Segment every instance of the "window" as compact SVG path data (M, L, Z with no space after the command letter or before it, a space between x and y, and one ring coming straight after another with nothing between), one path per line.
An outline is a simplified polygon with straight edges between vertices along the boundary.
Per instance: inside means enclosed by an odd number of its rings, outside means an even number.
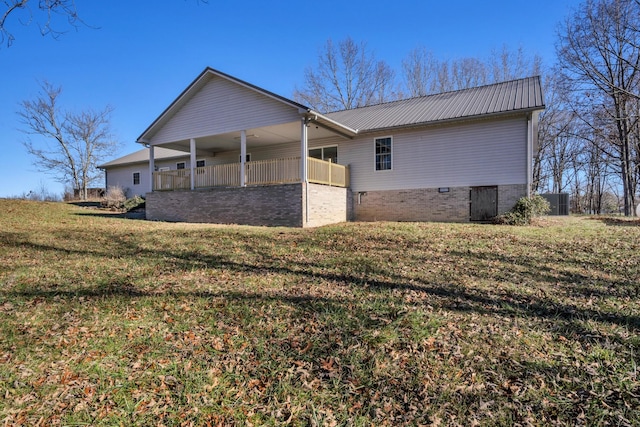
M186 163L184 162L178 162L176 165L176 167L178 170L185 169L186 167Z
M249 153L246 154L245 162L250 162L251 160L251 154ZM241 155L239 155L239 160L241 163Z
M140 173L138 172L134 172L133 175L133 185L139 185L140 183Z
M203 168L205 165L205 160L196 160L196 168ZM205 171L201 169L197 169L196 172L197 174L201 175L205 173Z
M392 170L392 137L385 137L383 138L375 138L375 171L386 170Z
M315 148L309 150L309 157L316 158L321 160L330 161L333 163L337 163L337 146L331 146L327 147Z

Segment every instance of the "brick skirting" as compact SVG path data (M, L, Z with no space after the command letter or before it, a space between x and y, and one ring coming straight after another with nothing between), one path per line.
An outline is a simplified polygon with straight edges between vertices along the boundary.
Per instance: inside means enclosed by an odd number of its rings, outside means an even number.
M353 219L357 221L425 221L448 222L468 222L470 218L470 187L450 187L447 192L439 192L438 188L357 192L352 194ZM526 196L526 185L522 184L498 185L498 214L503 213L511 209L519 198Z
M424 189L352 192L348 189L309 183L307 192L303 183L265 186L255 186L240 188L216 188L191 191L158 191L146 194L146 217L151 220L202 223L237 224L263 226L314 227L351 220L362 221L417 221L468 222L470 214L470 187L450 187L448 192L439 192L437 188ZM526 184L498 185L498 212L503 213L511 209L518 199L526 195ZM308 193L309 204L304 205Z
M307 210L304 203L307 192L303 183L261 186L252 186L240 188L223 187L188 191L155 191L146 195L146 217L150 220L199 223L238 224L260 226L311 227L347 221L347 189L316 184L308 184L309 205ZM304 222L308 211L309 220Z

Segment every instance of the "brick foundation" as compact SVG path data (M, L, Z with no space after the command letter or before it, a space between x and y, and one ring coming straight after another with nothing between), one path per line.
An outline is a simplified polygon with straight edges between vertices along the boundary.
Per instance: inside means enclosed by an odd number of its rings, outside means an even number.
M470 187L451 187L448 192L440 193L437 188L422 189L357 192L353 193L348 189L308 183L308 211L305 205L307 193L303 183L266 186L255 186L240 188L218 188L189 191L152 192L146 195L146 218L152 220L201 223L237 224L263 226L314 227L351 220L362 221L413 221L468 222L470 214ZM519 198L526 195L526 184L498 185L498 213L509 211ZM305 221L308 212L309 218Z
M309 200L309 216L305 227L313 227L343 222L348 221L348 195L351 192L345 188L314 184L309 184L308 190Z
M352 196L353 218L357 221L423 221L446 222L468 222L470 215L470 187L451 187L448 192L440 193L437 188L380 191L354 192ZM498 185L498 214L503 213L511 209L518 199L526 195L526 185Z
M146 194L146 218L152 220L199 223L235 224L262 226L313 227L347 221L347 189L314 184L309 184L309 221L303 222L307 212L303 205L306 195L304 183L265 186L253 186L241 188L215 188L190 191L158 191Z
M146 203L146 213L147 219L154 220L183 222L202 223L237 224L263 226L302 227L302 184L289 184L287 185L261 186L238 188L216 188L191 191L157 191L147 194Z
M527 184L513 184L509 185L498 186L498 213L500 214L504 213L508 211L516 204L517 200L523 197L527 196Z

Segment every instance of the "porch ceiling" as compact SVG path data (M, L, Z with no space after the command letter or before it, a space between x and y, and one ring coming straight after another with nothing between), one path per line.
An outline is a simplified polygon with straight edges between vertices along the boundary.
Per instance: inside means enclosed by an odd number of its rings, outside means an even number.
M301 136L300 122L295 122L251 129L246 129L247 141L247 148L258 147L273 145L296 142L300 142ZM240 144L241 132L237 131L223 134L195 137L197 153L202 155L220 152L238 150L240 149ZM308 128L308 140L328 138L337 136L336 133L312 122ZM182 151L189 152L190 148L190 141L188 139L157 145L164 147Z

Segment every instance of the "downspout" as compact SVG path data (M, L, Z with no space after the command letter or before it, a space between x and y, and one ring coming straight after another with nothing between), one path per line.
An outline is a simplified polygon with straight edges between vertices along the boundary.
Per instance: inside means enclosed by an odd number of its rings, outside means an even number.
M246 143L247 139L246 130L242 130L240 140L241 144L240 157L240 186L245 188L246 184L246 165L245 167L246 159Z
M196 153L196 141L193 137L190 140L190 183L191 190L192 192L195 188L195 175Z
M154 190L155 179L154 175L155 169L154 146L153 145L148 145L149 151L149 177L150 181L149 186L149 192L153 192Z
M301 121L301 181L303 182L305 189L305 204L304 209L305 213L303 222L303 226L308 223L309 217L309 203L308 196L309 198L308 183L308 166L307 162L308 150L308 138L307 125L309 122L309 118L303 117Z
M527 163L526 174L527 172L526 185L527 185L526 192L527 197L531 197L532 180L533 170L532 172L533 154L533 123L532 112L527 117Z

